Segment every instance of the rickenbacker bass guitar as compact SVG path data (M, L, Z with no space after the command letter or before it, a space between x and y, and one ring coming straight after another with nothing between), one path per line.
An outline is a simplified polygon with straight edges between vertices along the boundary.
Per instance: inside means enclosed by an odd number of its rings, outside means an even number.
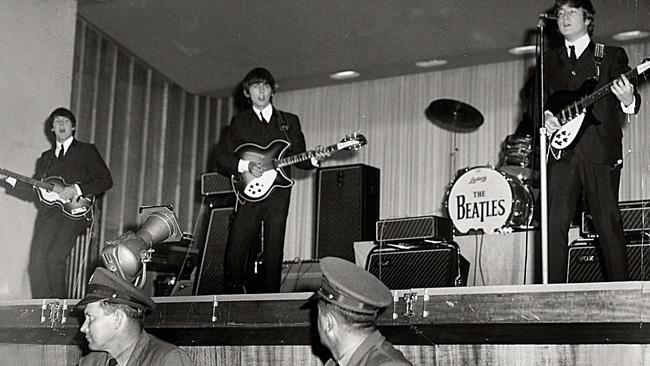
M317 150L311 150L284 158L283 156L289 146L289 142L282 140L274 140L265 147L252 143L242 144L235 149L235 155L240 159L251 161L262 162L264 166L272 167L264 172L259 178L248 172L232 176L231 181L234 189L239 197L247 201L256 202L261 201L267 197L275 187L286 188L293 186L293 182L282 168L310 159L315 156ZM366 138L358 132L344 138L338 143L325 147L326 151L332 153L344 150L357 150L368 143Z
M69 185L61 177L49 177L41 181L21 175L5 169L0 168L0 174L2 174L33 186L38 194L40 201L49 206L58 206L64 214L73 219L80 219L84 218L90 220L92 217L92 209L94 202L94 197L89 197L79 196L69 201L62 200L59 194L62 190Z
M561 150L570 146L581 132L587 108L595 102L611 93L611 88L613 81L593 92L593 90L599 81L595 78L588 78L581 86L578 90L574 91L565 90L556 92L550 96L546 106L546 109L552 112L562 125L551 137L550 145L554 148ZM646 72L650 67L650 58L647 58L638 66L624 75L631 81Z

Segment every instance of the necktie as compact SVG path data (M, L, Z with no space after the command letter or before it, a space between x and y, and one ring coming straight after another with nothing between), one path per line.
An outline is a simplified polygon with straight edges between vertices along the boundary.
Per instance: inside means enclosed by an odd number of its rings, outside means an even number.
M267 122L264 117L262 112L260 110L260 121L264 123L268 123Z
M118 364L115 358L112 358L108 360L108 362L107 366L117 366Z
M63 159L65 152L64 147L65 146L61 145L60 146L58 157L59 160Z
M571 45L570 47L569 45L569 59L572 65L575 65L577 61L575 50L575 46Z

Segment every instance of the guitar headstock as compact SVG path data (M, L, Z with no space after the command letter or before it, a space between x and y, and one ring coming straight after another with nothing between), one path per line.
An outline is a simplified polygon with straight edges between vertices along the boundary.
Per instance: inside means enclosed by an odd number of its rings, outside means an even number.
M358 132L355 132L350 135L346 135L337 145L338 149L341 150L345 149L348 150L359 150L359 148L367 144L367 140L364 135Z
M646 80L648 79L648 76L644 74L649 68L650 70L650 58L645 58L640 65L636 68L637 70L638 75L643 75Z

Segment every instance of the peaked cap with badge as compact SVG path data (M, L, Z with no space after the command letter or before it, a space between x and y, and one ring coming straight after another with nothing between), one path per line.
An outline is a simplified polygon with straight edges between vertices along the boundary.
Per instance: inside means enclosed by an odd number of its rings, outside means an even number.
M86 296L76 304L77 307L82 307L90 303L104 300L108 302L128 305L134 308L141 309L147 313L155 309L155 302L140 289L116 274L102 267L97 267L89 281Z
M357 265L341 258L333 257L325 257L320 260L320 266L322 274L321 286L312 296L310 300L320 299L336 305L344 309L360 313L373 315L377 314L383 309L389 306L393 301L393 297L391 292L386 285L373 275Z

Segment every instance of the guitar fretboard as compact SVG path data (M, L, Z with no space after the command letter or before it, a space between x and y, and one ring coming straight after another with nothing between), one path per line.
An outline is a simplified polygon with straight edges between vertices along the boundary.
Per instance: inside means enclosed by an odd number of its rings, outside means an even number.
M561 110L556 116L559 120L567 120L578 114L581 114L583 110L597 101L611 93L611 87L615 81L611 81L602 87L598 89L589 95L569 105ZM642 65L624 74L629 80L634 80L638 78L639 74L639 69L646 70L650 62L644 62Z
M2 168L0 168L0 173L7 176L29 184L36 187L44 189L49 191L55 188L53 184L41 181L28 177L24 176Z
M316 150L310 150L308 151L277 160L275 164L277 168L281 168L302 162L310 159L315 156ZM325 150L330 153L338 151L338 145L336 144L326 146Z

